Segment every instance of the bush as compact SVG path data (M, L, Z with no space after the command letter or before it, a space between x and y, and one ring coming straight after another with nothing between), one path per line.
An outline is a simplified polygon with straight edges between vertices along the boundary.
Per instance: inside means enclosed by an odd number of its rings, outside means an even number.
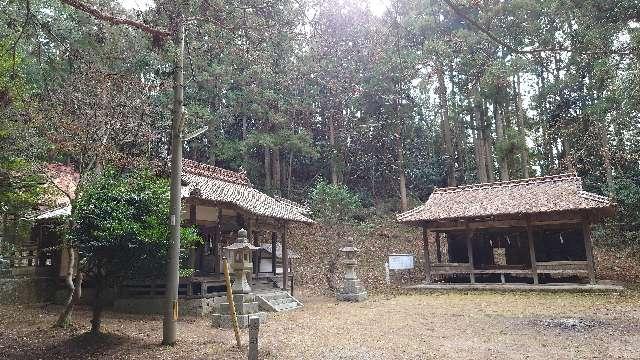
M154 176L145 170L123 175L111 169L89 181L87 186L82 190L73 207L72 226L69 235L69 242L78 250L84 272L96 283L96 301L94 305L94 318L92 322L92 331L99 331L102 306L100 299L101 292L110 287L116 287L129 277L145 274L164 274L166 261L169 248L169 186L166 180ZM200 240L193 229L183 229L181 234L183 247L194 247Z
M617 212L615 217L607 221L597 234L598 244L618 248L627 248L636 253L640 253L640 183L629 179L619 179L614 182L611 190L614 200L617 204Z
M324 180L320 180L315 185L311 191L310 195L311 209L312 215L315 219L329 223L348 222L352 221L362 207L359 197L348 189L345 185L334 185L326 183Z

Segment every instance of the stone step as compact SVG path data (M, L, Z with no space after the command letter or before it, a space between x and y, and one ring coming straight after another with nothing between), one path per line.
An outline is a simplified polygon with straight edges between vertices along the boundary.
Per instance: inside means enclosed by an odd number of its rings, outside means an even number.
M262 293L258 293L258 295L262 297L269 302L278 300L282 299L286 299L290 297L291 296L284 292L279 291L281 292Z
M257 293L256 296L260 305L261 309L269 311L276 312L294 309L303 306L300 302L288 293L284 291L274 291L276 292L262 293Z
M277 311L285 311L294 309L299 307L298 303L296 302L289 302L287 303L281 304L276 306Z

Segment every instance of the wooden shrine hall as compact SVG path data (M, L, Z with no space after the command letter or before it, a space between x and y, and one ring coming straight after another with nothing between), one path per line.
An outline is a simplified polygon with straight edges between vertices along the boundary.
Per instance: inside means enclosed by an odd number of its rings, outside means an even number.
M596 283L591 236L591 225L615 213L615 205L609 198L583 191L581 180L574 173L518 180L435 189L425 204L396 216L399 222L422 227L426 282L430 283L437 279L452 283L458 282L517 283L549 284L561 281L577 282L586 278L591 285Z
M284 290L290 280L290 271L291 265L286 235L288 224L293 222L310 224L314 222L306 216L308 211L299 205L285 199L269 196L254 188L244 173L227 170L189 160L184 160L182 182L183 211L182 216L184 226L196 225L204 240L204 245L191 252L189 260L191 268L195 269L194 277L222 278L222 257L230 255L225 253L224 247L236 241L238 229L247 229L249 239L256 247L268 243L273 248L281 248L281 263L289 266L276 267L276 257L273 257L271 273L260 273L260 257L254 255L254 276L277 278Z

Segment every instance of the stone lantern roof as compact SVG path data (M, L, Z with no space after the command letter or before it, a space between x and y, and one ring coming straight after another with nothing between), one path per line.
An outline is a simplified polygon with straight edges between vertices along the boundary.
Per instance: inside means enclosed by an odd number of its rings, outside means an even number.
M256 250L261 248L257 247L248 242L247 233L248 232L244 229L240 229L238 232L238 237L237 241L230 245L225 247L225 249L232 250Z

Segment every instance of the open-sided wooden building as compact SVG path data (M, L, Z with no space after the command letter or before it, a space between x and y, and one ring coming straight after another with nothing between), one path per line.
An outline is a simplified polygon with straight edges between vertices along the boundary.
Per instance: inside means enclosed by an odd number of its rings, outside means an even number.
M423 228L423 241L426 281L431 282L435 277L451 281L467 279L472 283L485 282L529 281L535 284L553 282L555 278L572 279L587 278L592 285L596 282L591 236L591 225L614 213L615 205L609 198L583 191L581 180L574 173L518 180L435 189L424 205L397 215L398 221ZM430 238L434 239L435 257L430 257L429 250Z
M222 267L223 248L234 242L239 229L246 228L250 242L257 246L268 242L272 248L280 248L281 263L289 265L284 267L285 271L280 275L275 261L272 262L271 273L263 276L276 278L285 290L289 281L290 260L286 235L288 224L294 222L310 224L314 222L306 216L307 210L291 201L277 197L271 197L254 188L244 173L236 172L189 160L183 160L183 225L196 225L206 242L191 254L191 265L196 271L195 276L214 278L222 276ZM256 277L260 274L260 256L254 256L254 273Z

